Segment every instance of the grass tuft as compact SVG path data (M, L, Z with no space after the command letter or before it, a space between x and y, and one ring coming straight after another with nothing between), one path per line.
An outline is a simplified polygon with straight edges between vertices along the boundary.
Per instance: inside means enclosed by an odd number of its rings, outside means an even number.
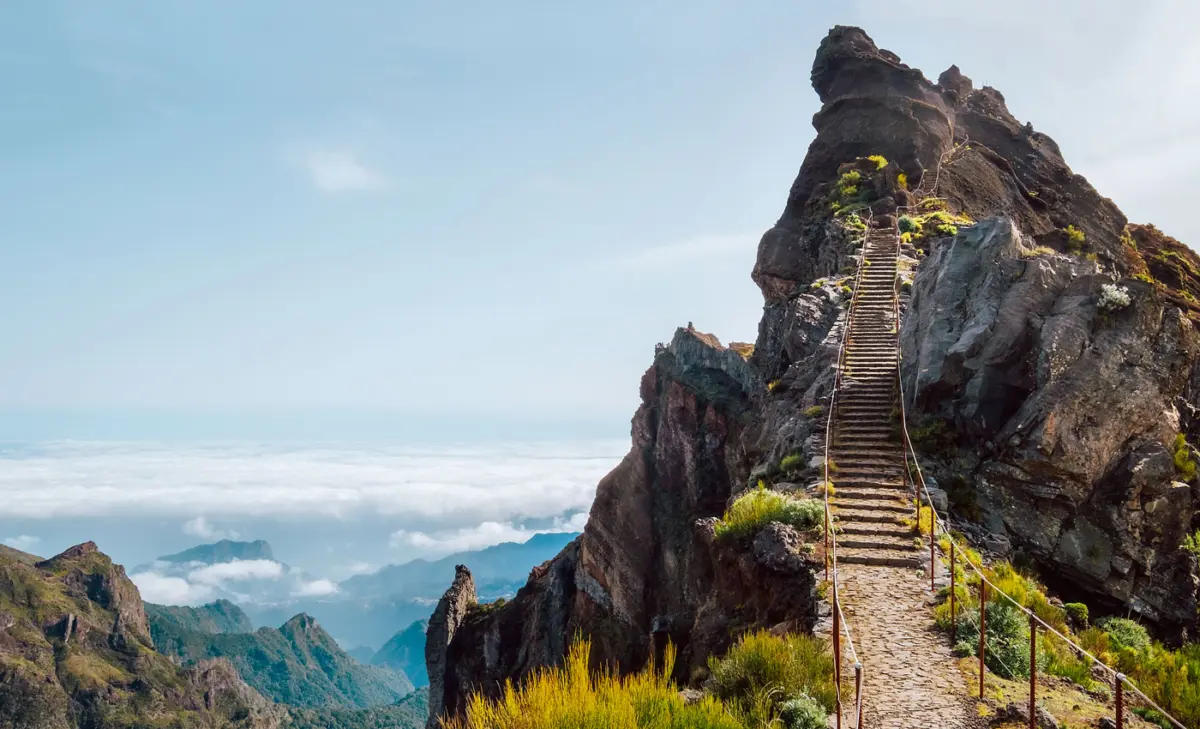
M751 535L767 524L776 521L802 530L810 530L823 522L824 510L823 504L815 499L797 498L767 489L762 485L736 499L715 527L716 538L744 537Z

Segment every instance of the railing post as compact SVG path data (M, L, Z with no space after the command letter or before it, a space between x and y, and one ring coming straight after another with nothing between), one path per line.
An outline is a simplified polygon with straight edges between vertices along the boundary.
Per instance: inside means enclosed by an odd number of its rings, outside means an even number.
M1118 673L1115 679L1115 684L1116 725L1116 729L1123 729L1124 723L1123 690L1124 674Z
M950 615L952 644L957 643L956 608L956 583L955 579L956 565L955 542L951 538L950 547Z
M827 477L825 487L825 495L826 503L824 523L825 575L825 582L829 581L830 544L830 515L828 505L828 486L829 482Z
M863 729L862 708L862 672L863 668L861 662L856 662L855 667L855 714L856 718L855 723L856 729Z
M931 592L935 591L936 556L935 555L935 513L931 502L929 509L931 513L930 526L930 586Z
M1036 685L1037 675L1036 654L1037 632L1037 624L1035 615L1030 611L1030 674L1029 725L1030 729L1037 729L1036 704Z
M833 628L834 640L833 644L834 660L835 708L837 728L841 728L841 664L840 635L841 628L840 611L835 572L835 581L833 587Z
M986 600L987 584L981 577L980 590L980 618L979 667L979 697L982 701L984 697L984 673L985 669L986 633L986 610L985 612Z

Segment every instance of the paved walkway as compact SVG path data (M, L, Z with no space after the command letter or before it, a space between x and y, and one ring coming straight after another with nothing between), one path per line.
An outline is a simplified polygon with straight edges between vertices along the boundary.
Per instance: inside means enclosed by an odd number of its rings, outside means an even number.
M947 636L936 630L930 605L928 583L913 570L886 566L842 565L839 570L844 615L851 629L858 655L864 666L864 729L974 729L987 726L979 717L963 676L953 658Z

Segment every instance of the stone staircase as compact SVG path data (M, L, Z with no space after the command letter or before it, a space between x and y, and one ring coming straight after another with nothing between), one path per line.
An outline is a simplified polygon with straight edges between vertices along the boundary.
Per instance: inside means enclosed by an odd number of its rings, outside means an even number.
M902 441L894 424L893 410L897 407L896 380L898 349L898 325L893 304L899 242L894 228L869 229L864 247L861 278L852 302L841 384L835 403L830 477L835 487L834 504L839 563L920 568L923 564L913 530L902 522L916 515L904 476L905 461Z

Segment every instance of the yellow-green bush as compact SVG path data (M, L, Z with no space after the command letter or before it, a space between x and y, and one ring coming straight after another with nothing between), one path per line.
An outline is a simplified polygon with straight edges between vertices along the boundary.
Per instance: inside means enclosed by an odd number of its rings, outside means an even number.
M1197 465L1189 445L1184 434L1181 433L1176 435L1174 443L1173 456L1177 474L1181 480L1190 482L1195 479L1197 471Z
M609 727L616 729L751 729L727 710L718 700L708 696L688 706L669 679L675 659L673 647L668 647L662 673L653 665L638 673L622 678L608 671L593 675L588 670L590 641L580 640L573 644L562 667L542 667L517 687L509 682L501 699L493 701L477 694L468 699L465 714L442 721L445 729L579 729Z
M828 711L832 711L837 700L832 679L833 662L827 641L810 636L795 634L779 637L765 631L745 634L721 659L709 658L711 692L726 704L736 715L770 722L779 704L803 692L817 701Z
M765 488L761 485L736 499L715 527L717 538L749 536L768 523L777 522L788 524L798 529L807 530L823 523L824 509L823 503L814 499L797 498Z

